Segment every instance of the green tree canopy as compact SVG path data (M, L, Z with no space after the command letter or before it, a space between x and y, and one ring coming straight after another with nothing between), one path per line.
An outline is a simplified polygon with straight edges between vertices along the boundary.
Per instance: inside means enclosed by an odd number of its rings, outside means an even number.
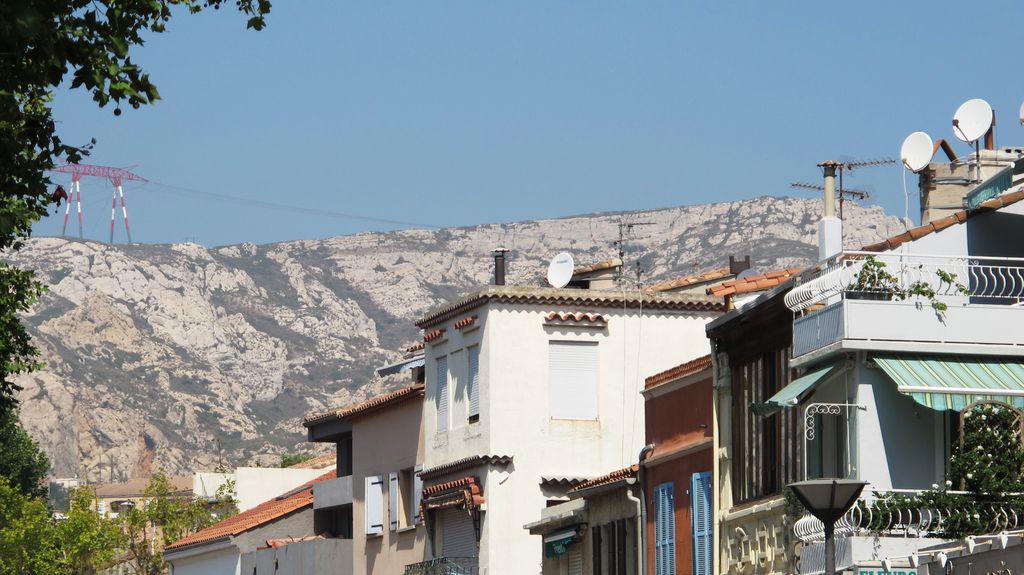
M47 493L46 475L49 469L49 460L36 443L20 425L17 407L0 407L0 478L6 479L8 485L16 489L25 495L35 497L45 497Z
M120 115L122 102L134 108L156 102L160 94L148 75L132 58L132 49L142 45L147 34L164 32L175 11L198 12L207 8L219 8L226 0L5 0L0 3L0 187L0 251L18 249L33 227L59 199L48 191L49 180L44 172L62 161L78 162L96 141L68 145L59 137L51 105L54 91L67 80L72 88L86 88L101 108L113 103L115 115ZM0 262L0 403L12 404L18 388L12 376L38 368L37 353L16 314L26 311L45 290L31 272ZM234 4L247 18L248 28L262 29L270 9L270 0L235 0Z

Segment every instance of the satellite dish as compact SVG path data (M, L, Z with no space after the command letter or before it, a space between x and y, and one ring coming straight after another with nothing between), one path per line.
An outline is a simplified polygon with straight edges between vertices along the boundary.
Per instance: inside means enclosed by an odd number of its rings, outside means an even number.
M1022 103L1019 113L1020 121L1023 126L1024 124L1024 103Z
M970 143L977 141L992 127L994 115L991 107L984 99L971 99L962 104L957 110L953 119L953 133L959 140Z
M568 284L572 277L574 270L574 260L570 253L563 252L556 255L550 262L547 274L547 280L550 285L555 288L563 288Z
M919 172L926 167L930 162L935 148L932 140L927 133L920 131L916 131L907 136L902 145L900 151L900 157L905 167L915 173Z

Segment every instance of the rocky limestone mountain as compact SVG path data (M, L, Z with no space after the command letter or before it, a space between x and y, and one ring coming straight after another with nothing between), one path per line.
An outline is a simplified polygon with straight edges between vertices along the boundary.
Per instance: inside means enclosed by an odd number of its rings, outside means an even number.
M509 284L542 284L547 258L568 249L582 266L615 255L620 223L645 223L626 230L626 262L641 262L648 283L722 265L730 254L752 254L756 271L806 264L814 260L819 201L764 197L745 201L439 230L409 230L263 245L243 244L209 249L198 245L114 245L60 238L34 238L12 260L36 271L52 289L26 318L47 367L20 379L23 423L50 455L56 476L86 476L92 480L146 475L156 465L175 473L212 468L219 461L234 466L312 446L304 444L303 415L382 392L392 384L374 378L373 369L402 357L400 351L421 336L413 322L430 307L489 282L492 272L491 249L500 245L510 249ZM878 208L846 207L846 245L852 249L904 230L901 223Z

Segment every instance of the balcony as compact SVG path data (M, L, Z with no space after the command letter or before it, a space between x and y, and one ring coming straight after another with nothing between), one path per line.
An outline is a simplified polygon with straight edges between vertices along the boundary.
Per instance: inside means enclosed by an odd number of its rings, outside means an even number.
M479 575L478 557L443 557L419 563L407 565L404 572L405 575Z
M799 365L803 356L810 358L833 349L859 349L892 351L998 353L1005 355L1024 355L1024 304L1024 258L1007 258L847 252L793 289L785 298L786 305L799 315L794 321L793 344L794 365ZM1022 313L1020 318L1007 317L1007 313Z
M863 498L836 523L836 567L841 570L868 562L909 560L910 564L923 563L936 559L925 549L952 540L945 532L951 524L964 521L983 526L982 530L993 536L1024 529L1024 515L1018 507L1005 503L984 504L975 509L939 508L920 508L897 504L879 505L876 501L921 493L913 490L896 490ZM802 543L800 571L802 575L812 575L824 572L824 530L822 522L807 513L793 524L793 532ZM951 495L965 492L949 491Z
M350 475L329 480L317 482L313 485L314 505L314 509L329 508L353 503L352 476Z

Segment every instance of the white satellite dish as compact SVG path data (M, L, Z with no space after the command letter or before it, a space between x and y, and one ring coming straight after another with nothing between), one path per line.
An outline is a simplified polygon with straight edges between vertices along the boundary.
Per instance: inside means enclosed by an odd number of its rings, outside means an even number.
M965 142L972 143L980 139L993 125L994 114L990 105L984 99L971 99L962 104L957 110L953 119L953 134L959 139Z
M932 140L927 133L920 131L916 131L907 136L903 142L900 151L900 157L905 167L915 173L919 172L925 168L930 162L935 148Z
M550 285L555 288L562 288L566 286L572 278L575 266L572 255L567 252L563 252L556 255L550 262L547 274L547 280Z
M1024 125L1024 103L1022 103L1019 113L1019 116L1021 124Z

